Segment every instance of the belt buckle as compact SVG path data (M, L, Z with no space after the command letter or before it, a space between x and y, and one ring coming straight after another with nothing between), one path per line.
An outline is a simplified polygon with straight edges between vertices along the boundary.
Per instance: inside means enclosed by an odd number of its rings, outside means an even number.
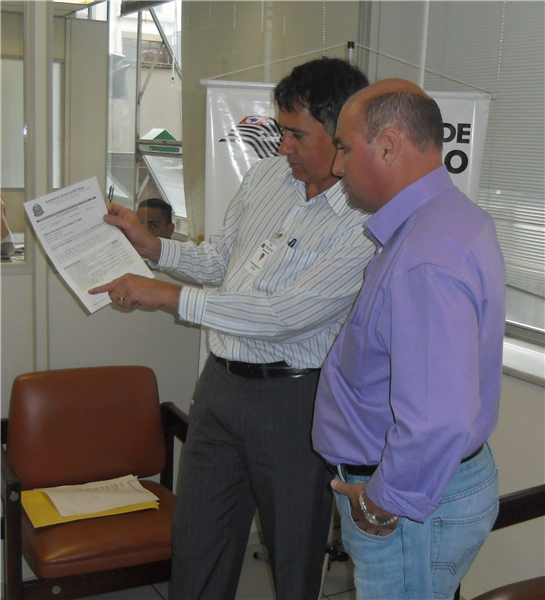
M230 362L232 362L228 359L225 359L226 363L226 369L228 373L229 374L233 374L230 370Z

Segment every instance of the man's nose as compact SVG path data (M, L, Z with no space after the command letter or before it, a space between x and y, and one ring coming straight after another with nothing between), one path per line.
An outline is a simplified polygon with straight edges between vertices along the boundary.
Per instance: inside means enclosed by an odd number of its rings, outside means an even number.
M278 151L280 155L286 155L293 154L294 150L293 151L293 146L290 139L289 140L289 136L285 133L282 139L282 141Z
M344 172L344 153L338 149L335 158L333 165L332 171L335 176L339 177L343 177L345 173Z

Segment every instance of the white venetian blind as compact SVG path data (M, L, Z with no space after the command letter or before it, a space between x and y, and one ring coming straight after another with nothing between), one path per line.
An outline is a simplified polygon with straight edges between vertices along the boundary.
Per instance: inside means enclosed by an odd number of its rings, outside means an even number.
M508 285L531 295L536 300L545 296L545 117L544 104L545 76L545 2L431 2L430 6L426 56L426 67L484 89L498 95L491 104L479 198L479 205L493 215L506 261ZM434 76L426 76L425 88L459 90L464 88Z

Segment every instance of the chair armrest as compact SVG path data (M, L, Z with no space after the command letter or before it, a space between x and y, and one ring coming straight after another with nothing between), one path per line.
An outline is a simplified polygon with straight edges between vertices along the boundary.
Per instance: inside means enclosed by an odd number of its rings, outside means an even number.
M543 516L545 515L545 484L507 494L500 497L499 513L492 530L496 530Z
M6 452L2 445L1 450L1 462L2 484L2 499L4 500L9 497L11 493L17 494L20 498L21 486L20 481L13 470L8 460Z
M183 442L185 442L189 425L190 419L188 415L171 402L163 402L161 406L164 426L172 430L173 435Z
M8 418L2 418L1 421L1 444L3 445L7 443L8 422L9 422Z
M182 411L171 402L166 402L161 404L162 419L165 442L166 454L166 460L164 469L161 473L160 480L161 484L173 492L174 453L174 437L178 438L181 442L185 442L189 425L189 416Z
M22 578L22 547L21 514L22 510L21 499L21 483L9 463L4 447L0 445L1 457L1 471L2 475L1 494L3 509L3 529L2 533L4 560L4 594L6 598L17 600L23 597L21 582Z

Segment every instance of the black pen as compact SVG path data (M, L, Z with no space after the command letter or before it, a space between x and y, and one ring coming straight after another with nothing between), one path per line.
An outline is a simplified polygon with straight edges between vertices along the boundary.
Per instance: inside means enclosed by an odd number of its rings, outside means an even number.
M293 248L295 245L297 241L297 239L296 238L292 238L287 244L290 248Z
M115 188L114 185L111 185L109 189L108 198L108 202L111 203L113 199L114 191Z

